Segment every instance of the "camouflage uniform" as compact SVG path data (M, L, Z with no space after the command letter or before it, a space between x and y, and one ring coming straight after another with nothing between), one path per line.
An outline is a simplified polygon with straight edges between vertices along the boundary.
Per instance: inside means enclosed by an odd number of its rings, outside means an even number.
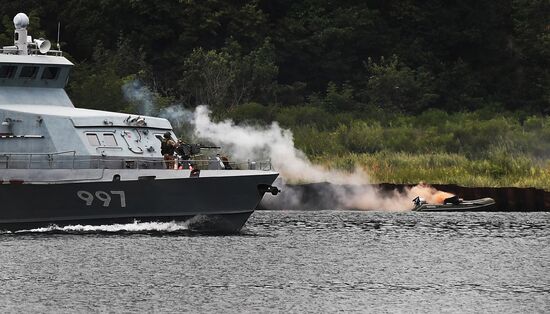
M176 149L177 145L175 141L171 138L170 134L168 132L164 135L164 139L162 141L161 148L161 152L163 155L165 163L167 169L174 169L175 161L174 153Z

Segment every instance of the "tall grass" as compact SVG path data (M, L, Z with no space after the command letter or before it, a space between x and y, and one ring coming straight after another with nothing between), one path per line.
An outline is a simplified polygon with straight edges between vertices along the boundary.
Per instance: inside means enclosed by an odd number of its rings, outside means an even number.
M338 169L352 172L356 166L364 169L370 176L373 183L407 183L411 184L423 181L430 183L453 184L468 186L477 186L500 187L504 186L519 187L535 187L550 190L550 162L542 163L521 156L515 157L494 151L492 158L480 159L470 159L463 155L446 153L425 154L386 152L356 154L352 153L341 155L317 156L313 157L314 162L323 164L329 168Z

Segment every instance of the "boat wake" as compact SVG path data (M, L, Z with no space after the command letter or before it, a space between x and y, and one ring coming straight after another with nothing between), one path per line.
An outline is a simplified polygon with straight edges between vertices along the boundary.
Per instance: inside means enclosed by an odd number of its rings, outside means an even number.
M12 232L8 231L0 232L6 234L27 234L31 233L52 234L99 234L103 233L110 234L141 234L139 233L152 234L158 233L165 234L171 234L190 233L190 221L182 222L144 222L134 221L136 222L125 224L93 225L70 225L61 227L56 225L52 225L48 227L24 230L20 230Z
M212 219L205 215L196 215L185 221L157 222L141 222L136 220L132 223L120 224L92 225L86 225L80 224L74 225L60 226L53 224L47 227L14 231L4 231L0 230L0 234L48 234L164 234L168 235L209 234L213 235L218 234L228 234L237 232L220 231L215 228L211 229L206 228L212 223Z

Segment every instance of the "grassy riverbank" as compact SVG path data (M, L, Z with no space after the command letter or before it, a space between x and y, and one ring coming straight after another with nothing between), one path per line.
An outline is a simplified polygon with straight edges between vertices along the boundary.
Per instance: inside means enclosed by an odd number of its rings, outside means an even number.
M550 190L550 117L542 115L529 115L522 112L509 112L483 109L471 112L448 113L438 110L430 110L415 116L380 111L364 113L332 115L322 108L311 106L298 108L269 109L270 115L260 111L255 116L271 116L283 126L292 129L296 146L306 153L310 159L328 167L351 171L356 167L364 168L372 178L373 182L406 183L426 182L470 186L505 187L535 187ZM241 110L239 118L247 118Z
M427 154L420 154L385 152L357 154L353 153L337 156L316 156L312 160L317 163L323 164L330 168L352 171L356 166L364 169L371 177L373 183L416 183L422 181L434 184L456 184L465 186L488 187L535 187L550 190L550 160L532 160L526 157L513 157L503 153L492 158L476 159L470 159L462 155L445 153Z

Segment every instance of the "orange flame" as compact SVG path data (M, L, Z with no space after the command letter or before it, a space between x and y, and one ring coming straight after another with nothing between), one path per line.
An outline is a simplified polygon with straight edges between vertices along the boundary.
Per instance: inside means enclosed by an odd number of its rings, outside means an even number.
M409 195L415 195L425 199L427 203L434 204L443 204L444 200L447 198L454 196L455 195L447 192L440 191L425 183L421 182L416 186L412 188Z

